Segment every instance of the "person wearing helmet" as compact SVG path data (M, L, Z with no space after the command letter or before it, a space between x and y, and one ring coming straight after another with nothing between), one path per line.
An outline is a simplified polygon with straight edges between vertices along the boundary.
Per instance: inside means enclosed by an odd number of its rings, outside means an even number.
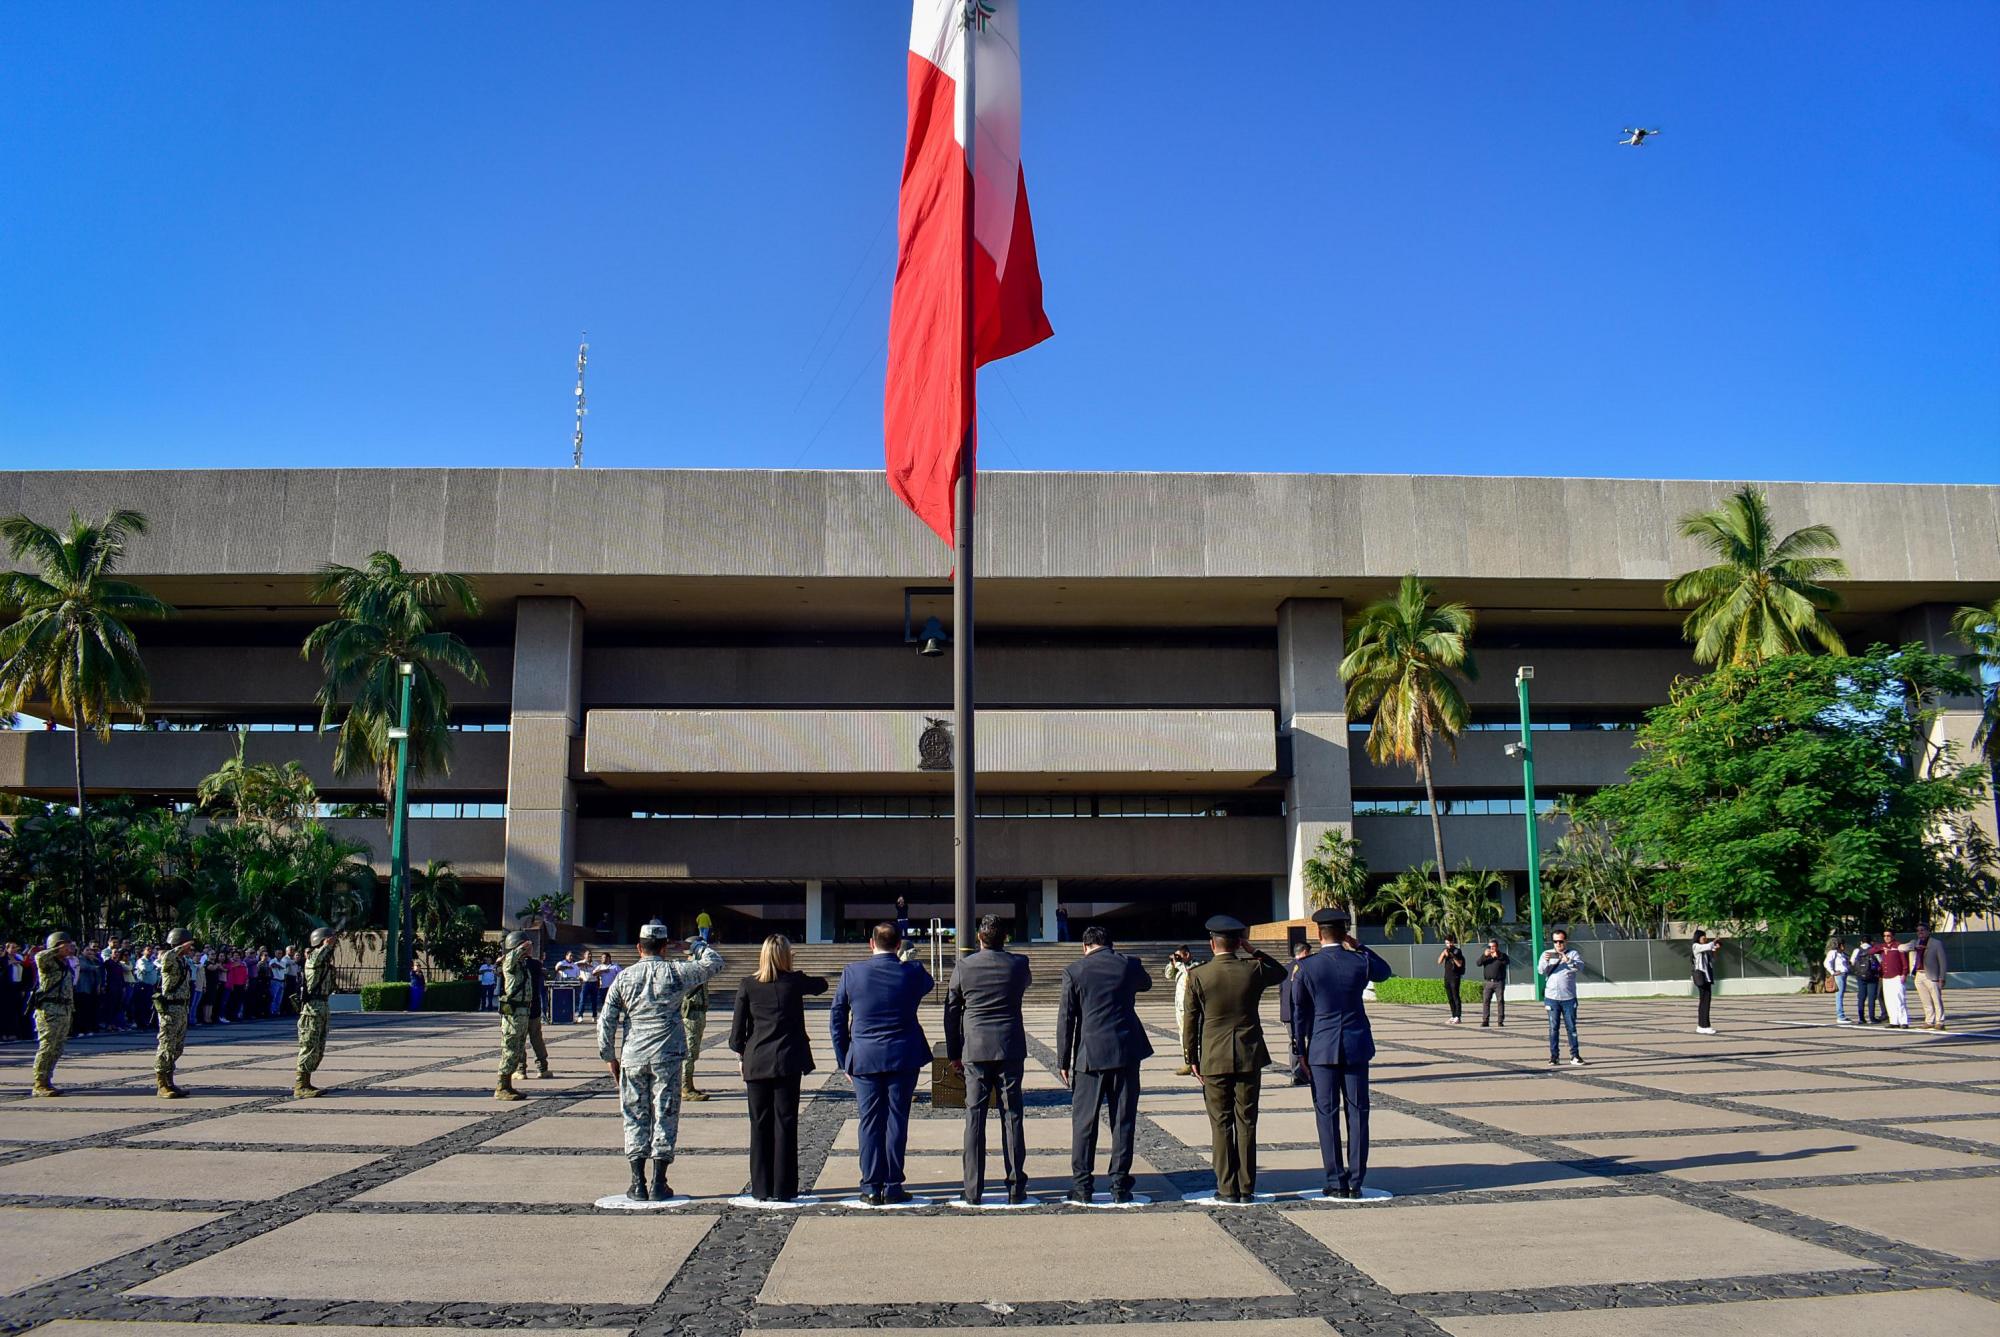
M514 1072L526 1073L526 1059L530 1014L534 1009L534 979L529 964L529 934L516 930L506 935L503 954L499 961L501 981L498 997L498 1008L501 1025L501 1057L494 1098L514 1102L523 1098L511 1085Z
M618 1083L626 1154L632 1175L628 1195L633 1200L667 1201L672 1195L665 1173L675 1154L682 1092L681 1071L687 1060L687 1041L682 1009L684 999L723 969L725 962L710 944L698 937L688 943L688 959L668 961L660 955L671 933L656 919L643 927L638 940L639 961L619 973L602 1001L598 1022L599 1054ZM627 1025L622 1047L617 1043L620 1020ZM652 1161L650 1181L646 1174L648 1158Z
M44 949L35 958L36 984L28 1002L34 1011L39 1042L33 1068L33 1096L56 1097L63 1093L52 1085L52 1078L70 1031L74 1007L73 980L67 962L76 955L75 943L68 933L58 931L48 934Z
M322 1091L312 1084L311 1078L323 1059L330 1014L330 1000L335 984L334 958L339 942L338 931L324 926L313 929L310 936L310 949L305 959L298 1028L298 1064L293 1095L296 1100L318 1097Z
M184 1098L187 1093L175 1083L175 1069L184 1049L192 991L192 976L189 959L199 944L194 936L183 928L173 928L166 937L168 950L160 960L160 986L152 999L158 1025L155 1071L158 1097L164 1099Z

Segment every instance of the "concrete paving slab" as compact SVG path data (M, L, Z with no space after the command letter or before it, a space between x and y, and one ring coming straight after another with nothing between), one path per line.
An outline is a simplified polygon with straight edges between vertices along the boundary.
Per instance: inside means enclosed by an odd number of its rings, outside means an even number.
M1286 1216L1392 1292L1478 1291L1539 1284L1582 1286L1866 1268L1860 1260L1663 1198L1617 1197L1560 1201L1480 1203L1358 1212L1329 1209L1288 1209ZM1550 1240L1561 1239L1559 1263L1551 1274ZM1679 1316L1683 1332L1691 1319L1684 1310Z
M177 1297L201 1296L380 1301L644 1305L656 1299L717 1217L663 1214L644 1218L482 1215L471 1230L448 1218L429 1214L323 1213L298 1220L135 1287L129 1294ZM618 1259L617 1267L604 1267L606 1257Z
M501 1107L487 1095L431 1096L363 1089L352 1093L289 1101L273 1107L270 1112L280 1114L380 1113L385 1114L460 1114L488 1117Z
M106 1209L14 1208L0 1208L0 1293L11 1294L51 1279L64 1276L158 1242L217 1219L212 1213Z
M1881 1121L1885 1115L2000 1115L2000 1095L1971 1091L1939 1090L1905 1090L1889 1094L1871 1088L1860 1090L1839 1090L1795 1095L1746 1097L1746 1103L1796 1113L1842 1120Z
M1371 1148L1367 1185L1401 1197L1472 1191L1496 1191L1597 1186L1608 1180L1498 1143L1468 1140L1445 1143ZM1324 1188L1325 1174L1318 1150L1260 1151L1257 1188L1261 1192L1297 1192Z
M1194 1212L1014 1216L972 1213L951 1217L860 1216L798 1219L758 1298L763 1304L920 1303L937 1299L939 1277L964 1278L958 1299L1005 1303L1089 1298L1127 1300L1289 1295L1289 1289L1241 1245L1205 1215ZM894 1268L856 1267L856 1258L895 1259ZM970 1257L984 1260L974 1281L964 1266Z
M1481 1073L1446 1079L1373 1084L1386 1094L1426 1104L1450 1106L1472 1103L1529 1103L1582 1101L1620 1097L1624 1093L1566 1079L1553 1072L1536 1072L1529 1075L1500 1076Z
M144 1091L117 1092L72 1090L60 1102L60 1111L107 1111L148 1112L169 1108L149 1089ZM175 1115L233 1107L249 1103L257 1097L246 1095L194 1095L172 1103L169 1113ZM51 1110L50 1106L22 1101L0 1105L3 1110Z
M153 1096L154 1112L93 1111L67 1108L56 1110L45 1105L0 1107L0 1143L34 1143L64 1141L143 1127L178 1115L181 1102L165 1102Z
M1942 1056L1926 1053L1923 1057L1922 1081L1959 1084L2000 1082L2000 1062L1984 1061L1945 1061ZM1871 1078L1892 1081L1907 1081L1912 1075L1910 1059L1906 1056L1886 1066L1855 1067L1849 1070L1857 1079Z
M1468 1135L1457 1130L1394 1110L1374 1108L1370 1111L1370 1140L1377 1142L1397 1139L1460 1138ZM1296 1111L1260 1112L1258 1135L1260 1143L1318 1142L1317 1120L1310 1110ZM1178 1114L1154 1116L1154 1121L1167 1133L1188 1147L1205 1150L1211 1146L1210 1126L1205 1112L1200 1114Z
M2000 1178L1894 1183L1851 1183L1778 1190L1740 1189L1742 1195L1824 1220L1975 1261L2000 1260Z
M1203 1322L1193 1329L1194 1337L1338 1337L1337 1331L1319 1318ZM1119 1324L1060 1324L1060 1337L1191 1337L1188 1324L1139 1322ZM918 1333L935 1333L935 1328L812 1328L812 1337L913 1337ZM118 1337L114 1334L82 1334L77 1337Z
M358 1195L354 1201L439 1204L468 1201L531 1204L585 1204L626 1189L629 1168L621 1156L454 1155Z
M1532 1105L1487 1106L1464 1111L1465 1116L1519 1134L1551 1137L1566 1134L1697 1130L1760 1125L1777 1127L1777 1121L1753 1114L1732 1112L1666 1099L1641 1099L1624 1101L1556 1102Z
M378 1089L415 1089L453 1092L475 1090L491 1091L496 1084L498 1064L497 1057L491 1065L481 1070L443 1070L425 1073L408 1073L388 1078L376 1084ZM588 1084L584 1078L557 1079L517 1078L515 1084L517 1090L528 1096L566 1093Z
M1841 1130L1810 1128L1723 1135L1691 1133L1667 1137L1606 1138L1567 1144L1583 1154L1646 1166L1679 1179L1702 1182L1817 1176L1858 1176L1890 1170L1921 1170L1994 1165L1993 1158L1933 1148Z
M1911 1130L1991 1144L2000 1146L2000 1118L1953 1120L1931 1123L1893 1125Z
M88 1320L58 1319L33 1330L54 1337L271 1337L275 1334L295 1333L300 1337L384 1337L383 1327L333 1324L304 1325L114 1320ZM630 1329L614 1328L567 1329L536 1327L534 1337L627 1337ZM467 1328L396 1327L396 1337L464 1337Z
M2000 1327L2000 1305L1960 1291L1922 1290L1843 1296L1706 1304L1693 1311L1679 1306L1487 1316L1436 1320L1453 1337L1680 1337L1695 1330L1707 1337L1823 1337L1830 1332L1982 1332Z
M240 1143L296 1146L339 1145L397 1147L412 1146L473 1125L475 1118L429 1115L306 1114L261 1112L230 1114L185 1125L132 1136L126 1140L137 1143Z
M1708 1068L1705 1069L1619 1074L1618 1081L1671 1093L1726 1096L1740 1094L1793 1092L1834 1089L1865 1089L1871 1079L1857 1075L1814 1071Z
M306 1151L218 1151L172 1148L100 1147L76 1149L0 1167L0 1193L52 1197L101 1197L113 1192L132 1199L183 1200L208 1196L218 1200L265 1201L371 1163L378 1158L364 1153L333 1153Z

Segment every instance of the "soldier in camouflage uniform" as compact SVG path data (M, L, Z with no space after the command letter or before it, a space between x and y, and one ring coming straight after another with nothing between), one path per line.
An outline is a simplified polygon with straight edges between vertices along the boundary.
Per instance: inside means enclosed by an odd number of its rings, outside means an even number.
M152 1000L159 1025L155 1069L158 1096L163 1099L183 1098L188 1094L175 1083L175 1067L184 1050L192 992L192 976L188 959L199 944L185 929L175 928L167 936L168 952L160 958L160 985Z
M681 1093L684 1099L694 1101L707 1101L707 1094L697 1089L694 1082L696 1064L701 1052L709 1005L709 991L705 982L688 992L682 1001L682 1016L687 1045L685 1061L682 1066ZM709 941L704 937L699 940L705 944Z
M619 974L605 995L598 1020L599 1053L618 1082L626 1152L632 1175L628 1196L636 1200L666 1201L671 1195L665 1172L675 1153L681 1093L681 1072L686 1056L686 1034L683 1023L683 999L723 969L724 959L700 938L689 943L689 960L667 961L659 953L670 937L666 925L656 920L643 927L638 944L639 960ZM627 1023L622 1049L617 1044L620 1019ZM649 1155L652 1160L650 1184L645 1173Z
M501 981L497 999L502 1041L499 1072L494 1095L496 1099L515 1101L523 1098L512 1086L513 1073L526 1073L526 1055L530 1015L533 1009L534 983L528 963L529 942L527 933L516 931L508 934L505 940L506 949L499 962Z
M298 1066L293 1096L300 1099L316 1097L322 1093L310 1080L323 1058L329 1020L330 1000L334 987L334 957L340 936L334 929L322 927L313 930L310 936L310 949L305 959L300 997Z
M48 935L44 950L35 957L36 983L29 1002L34 1011L39 1042L33 1069L33 1096L54 1097L63 1094L50 1083L70 1032L74 1006L74 984L67 963L77 950L71 935L58 931Z

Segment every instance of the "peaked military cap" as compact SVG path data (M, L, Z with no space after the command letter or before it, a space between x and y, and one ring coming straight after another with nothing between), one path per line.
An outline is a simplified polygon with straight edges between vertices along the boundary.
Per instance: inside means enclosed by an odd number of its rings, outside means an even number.
M1206 921L1205 929L1212 936L1239 936L1247 932L1247 926L1237 918L1227 915L1216 915Z
M1349 923L1349 915L1345 910L1329 907L1317 910L1311 915L1312 922L1318 925L1337 925L1345 928Z

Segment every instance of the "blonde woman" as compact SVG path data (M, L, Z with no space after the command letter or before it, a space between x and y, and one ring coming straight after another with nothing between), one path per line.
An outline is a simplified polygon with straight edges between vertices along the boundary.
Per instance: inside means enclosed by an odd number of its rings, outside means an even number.
M803 1014L805 997L826 992L827 980L794 971L790 939L773 934L763 941L756 973L738 987L728 1044L740 1056L751 1126L750 1146L751 1196L761 1201L790 1201L798 1197L798 1117L801 1077L815 1068Z

